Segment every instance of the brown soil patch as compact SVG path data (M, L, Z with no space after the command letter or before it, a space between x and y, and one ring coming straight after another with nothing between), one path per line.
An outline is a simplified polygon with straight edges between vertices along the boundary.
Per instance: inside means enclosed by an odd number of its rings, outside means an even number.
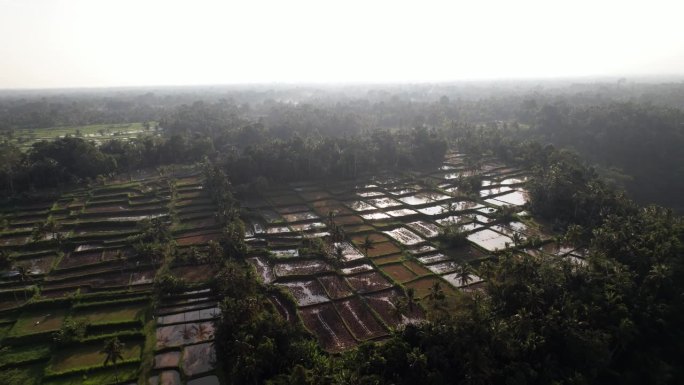
M373 263L377 265L384 265L384 264L400 262L405 258L402 254L393 254L391 255L384 256L380 257L377 257L372 259Z
M420 276L424 275L428 275L432 274L432 272L420 264L414 261L409 260L404 262L404 265L414 272L415 273Z
M372 314L370 310L358 296L353 298L337 302L334 305L340 315L354 336L359 340L365 340L378 338L389 334L385 328Z
M347 281L354 290L360 293L365 293L377 291L392 287L392 283L391 283L381 275L374 271L368 272L346 277Z
M189 283L197 283L206 281L212 278L215 272L215 270L212 266L208 265L200 265L196 266L187 266L172 268L171 273L177 277L182 279Z
M301 317L305 325L318 339L320 344L326 351L337 352L345 350L354 347L357 343L346 327L331 303L310 307L301 310Z
M400 253L401 249L391 242L385 242L381 243L374 244L373 248L369 249L368 254L369 257L373 257L384 256L386 255Z
M402 264L393 264L391 265L384 265L380 267L380 271L381 270L388 275L394 280L401 283L408 281L416 277L415 273L407 268Z
M327 275L325 276L318 277L319 281L325 289L331 299L336 299L346 297L352 295L352 290L343 278L337 275Z

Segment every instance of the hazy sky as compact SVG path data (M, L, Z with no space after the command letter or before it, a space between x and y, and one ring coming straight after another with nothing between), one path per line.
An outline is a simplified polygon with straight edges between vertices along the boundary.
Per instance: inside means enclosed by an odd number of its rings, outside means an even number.
M213 84L265 82L347 82L440 81L489 78L521 78L659 74L684 75L684 0L613 1L595 0L415 1L381 0L345 1L253 0L246 1L172 0L0 0L0 88Z

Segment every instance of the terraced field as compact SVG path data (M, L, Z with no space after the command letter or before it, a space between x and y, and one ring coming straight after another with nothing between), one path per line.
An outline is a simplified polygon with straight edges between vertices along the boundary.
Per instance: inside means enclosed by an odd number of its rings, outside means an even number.
M212 320L218 316L217 300L205 283L211 276L207 266L193 262L183 263L165 256L146 255L138 246L140 233L153 230L155 221L167 225L181 252L190 247L201 255L209 240L216 239L220 231L214 217L214 209L195 172L188 168L168 176L148 175L132 181L115 181L63 194L55 200L24 206L7 207L2 213L5 227L0 234L0 250L13 256L13 268L3 274L0 283L0 344L4 349L0 359L0 382L58 384L95 384L137 382L139 378L149 378L150 383L178 384L187 383L218 384L212 361L214 356ZM192 290L172 297L165 297L153 307L153 279L162 267L185 281ZM125 345L116 372L112 365L104 366L103 341L115 336ZM69 325L84 325L83 334L66 341L54 341L54 336Z
M147 250L140 238L166 225L179 251L201 256L206 253L208 242L220 239L221 231L215 217L215 208L198 175L190 168L164 176L149 174L134 180L113 181L65 193L54 200L3 209L0 250L13 256L13 264L0 280L0 343L4 350L0 358L0 377L29 384L95 384L147 380L152 384L220 384L213 343L220 299L207 286L216 269L199 259L185 261ZM242 201L242 215L246 225L246 240L250 247L247 259L262 282L277 290L268 290L275 309L288 321L305 325L329 352L348 350L363 341L382 341L395 327L425 321L435 309L435 292L443 296L447 310L461 290L477 290L483 285L478 273L479 263L529 237L540 237L539 247L518 252L568 254L581 263L581 256L551 244L542 227L526 215L525 171L490 162L477 171L466 169L460 154L450 153L442 166L431 172L379 176L357 183L297 183L262 192ZM153 301L153 282L163 271L187 283L187 291ZM116 369L104 365L103 342L115 335L124 343L123 359ZM452 247L438 240L441 231L457 222L467 238L464 244ZM484 181L479 191L465 195L459 188L459 178L480 174ZM81 325L82 333L65 341L53 337ZM513 220L503 221L498 213L503 206L513 206ZM465 276L461 268L466 262L470 268Z
M157 129L158 125L156 122L149 122L146 127L144 123L112 124L100 124L80 126L69 126L27 129L19 129L14 131L12 136L8 138L9 142L15 144L23 150L29 149L33 143L44 141L48 141L68 135L80 137L100 143L107 140L113 139L126 140L140 136L157 135L160 131Z
M523 211L527 199L525 171L490 162L478 170L467 170L460 154L450 153L441 167L433 172L373 177L362 183L298 183L265 192L244 202L248 241L257 250L263 250L248 259L263 282L279 286L296 305L296 313L325 349L333 352L345 350L367 340L381 340L394 328L410 322L422 322L430 310L430 295L436 284L448 302L456 296L458 290L475 290L483 284L477 273L479 263L530 237L538 237L550 253L570 252L549 245L550 237ZM455 223L461 224L467 238L466 245L449 248L436 239L444 227ZM464 194L459 190L458 179L481 174L483 181L479 194ZM316 253L302 247L302 240L322 238L325 253ZM274 304L285 317L294 318L294 310L282 305L287 299L272 297ZM418 302L408 310L398 309L410 287ZM501 221L496 214L501 206L511 206L515 215L512 221ZM335 228L341 228L345 242L333 242ZM458 268L467 263L471 272L467 275ZM373 243L367 248L363 247L367 237Z

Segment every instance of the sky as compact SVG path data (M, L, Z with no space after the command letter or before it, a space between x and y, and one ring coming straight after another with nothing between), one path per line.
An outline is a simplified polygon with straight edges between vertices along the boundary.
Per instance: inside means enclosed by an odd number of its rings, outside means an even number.
M494 79L522 79L684 74L684 0L615 1L611 0L504 0L452 1L350 0L339 1L267 0L231 1L227 0L0 0L0 88L122 87L127 86L237 84L260 83L431 82Z

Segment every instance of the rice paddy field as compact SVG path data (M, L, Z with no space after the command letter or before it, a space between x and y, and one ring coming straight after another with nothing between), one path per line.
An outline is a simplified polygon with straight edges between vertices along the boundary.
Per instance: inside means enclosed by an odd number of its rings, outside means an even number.
M14 268L0 274L0 384L85 384L134 383L183 384L188 383L219 384L214 365L213 322L219 315L217 297L206 287L211 275L207 266L200 264L185 265L176 263L167 270L177 278L182 278L192 290L153 304L153 281L158 271L171 262L140 256L131 245L142 230L139 224L145 220L157 219L170 223L170 230L179 248L194 247L201 253L206 244L221 233L214 219L214 210L197 174L191 168L178 170L170 175L142 174L138 179L116 181L68 192L52 201L2 208L1 215L6 225L0 233L0 248L12 256L15 266L24 267L24 275ZM125 345L116 371L111 364L104 366L103 341L115 336ZM84 334L75 340L59 343L53 339L58 331L71 324L85 325ZM49 220L56 222L58 228L46 233L36 233L33 229Z
M216 269L200 263L175 264L138 254L130 241L141 233L140 221L155 219L171 223L170 231L179 249L193 248L202 253L208 242L219 239L221 231L214 218L215 208L197 173L191 168L177 170L168 175L142 174L135 180L116 180L65 193L54 200L1 208L4 227L0 233L0 249L11 254L24 273L15 268L1 273L0 284L0 371L1 383L51 384L220 384L222 379L213 344L216 319L220 316L219 299L207 284ZM528 252L564 253L581 262L581 256L552 245L543 228L525 213L527 172L490 161L477 171L466 169L461 154L449 152L442 166L430 171L375 176L355 182L312 182L283 185L251 196L241 202L249 253L247 260L262 283L271 287L269 298L277 312L288 321L301 324L315 336L326 351L338 352L353 348L363 341L383 341L395 327L428 319L431 311L430 294L437 283L447 302L454 301L461 291L479 290L483 283L478 274L478 264L514 246L514 239L541 237L542 247ZM188 291L152 302L154 277L163 269L188 283ZM126 346L118 370L104 365L103 342L116 335ZM462 225L467 241L459 247L447 247L438 240L441 231L455 222ZM56 332L73 323L86 325L84 335L69 343L58 343L52 339ZM478 194L463 194L457 185L458 177L480 173L484 181ZM504 223L495 216L501 206L513 206L514 220ZM415 293L415 302L402 311L399 307L409 288ZM49 220L58 224L55 230L37 234L33 229ZM458 274L459 265L472 266L468 278ZM325 252L312 252L310 246L318 239ZM332 228L343 229L341 239L331 237ZM373 243L368 247L363 246L367 237Z
M27 129L18 129L13 132L12 136L7 139L18 146L24 151L29 149L35 142L44 141L48 141L67 136L67 135L80 137L100 143L107 140L114 139L126 140L141 135L157 135L160 131L157 130L157 122L152 122L148 123L149 129L141 121L136 123L118 124L100 124L80 126L67 126Z
M569 253L550 244L552 238L524 212L528 196L525 186L527 172L490 161L478 170L467 169L460 154L451 152L442 165L433 171L376 176L352 183L296 183L266 191L243 202L248 241L258 253L248 259L263 282L280 288L284 298L272 297L273 305L288 319L298 318L327 351L338 352L351 348L364 341L383 339L395 328L407 323L424 321L430 311L429 292L437 283L448 302L454 300L460 291L479 290L483 282L478 273L478 264L516 246L514 239L540 238L546 253ZM460 247L448 247L437 241L440 231L455 223L461 225L468 242ZM479 174L483 181L479 194L465 194L458 190L458 179ZM329 252L316 256L301 247L302 241L321 237ZM418 301L407 313L396 308L410 287ZM512 207L514 220L503 223L495 214L503 205ZM346 241L333 243L329 241L332 226L342 228ZM457 271L462 264L470 265L471 273L465 277ZM365 238L372 240L372 247L364 248ZM282 304L292 302L291 308Z

